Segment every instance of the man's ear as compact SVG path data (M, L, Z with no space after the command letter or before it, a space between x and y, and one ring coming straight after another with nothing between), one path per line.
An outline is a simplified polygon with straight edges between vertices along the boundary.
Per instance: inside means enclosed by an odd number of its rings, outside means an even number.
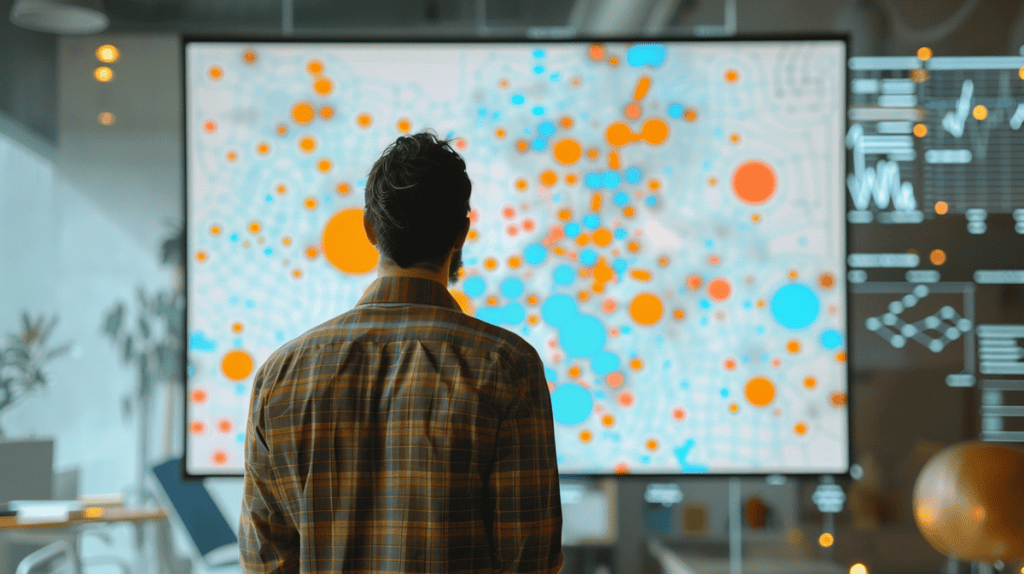
M378 242L369 220L368 211L364 209L362 215L364 231L371 245L376 246Z
M464 227L460 233L457 237L454 245L454 249L461 249L466 241L471 224L469 217L466 217L464 223Z

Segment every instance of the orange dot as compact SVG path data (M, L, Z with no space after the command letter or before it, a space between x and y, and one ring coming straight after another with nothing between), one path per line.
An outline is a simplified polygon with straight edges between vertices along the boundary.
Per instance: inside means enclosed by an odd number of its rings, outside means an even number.
M314 90L321 96L326 96L330 94L333 89L333 83L327 78L323 77L317 80L316 80L313 86Z
M496 137L500 139L500 138L504 138L506 135L506 130L502 129L503 128L499 128L494 131Z
M496 259L492 257L487 257L484 262L484 266L489 270L496 270L498 263Z
M833 287L835 282L834 276L830 273L822 273L819 278L819 283L822 287L827 289Z
M530 294L527 299L528 304L531 305L536 305L539 301L539 300L538 296L534 294Z
M318 252L316 248L314 247L309 247L306 251L306 256L311 259L313 259L317 256Z
M322 235L323 254L328 262L333 266L344 273L351 274L360 274L368 272L375 268L378 262L378 252L368 240L363 227L363 210L358 208L350 208L337 212L325 225Z
M286 236L282 238L282 244L285 246L290 246L292 242L291 238L288 236Z
M239 322L234 322L236 323L233 323L231 328L232 332L237 333L241 333L244 329L244 328L243 324Z
M787 349L790 353L794 354L799 352L801 348L800 342L796 340L790 340L787 344Z
M620 63L618 57L613 56L611 57L610 57L608 61L611 66L616 66Z
M316 146L316 140L311 136L303 136L299 141L299 147L302 151L306 153L310 153L315 150Z
M349 183L343 182L337 185L336 189L338 193L344 195L349 193L351 189Z
M521 151L525 151L528 149L529 145L525 140L518 140L516 145L518 150Z
M475 241L478 239L479 235L478 231L474 229L471 229L467 235L467 239L471 241Z
M612 122L605 131L605 137L609 144L616 146L623 146L633 141L633 134L629 126L621 122Z
M279 135L285 135L287 132L287 128L285 125L281 124L280 126L279 124L276 130Z
M761 204L769 200L775 194L777 182L773 168L763 161L751 160L740 165L733 174L732 183L733 189L739 199L747 204Z
M739 406L735 403L731 403L729 406L729 411L733 413L734 413L738 412L739 408Z
M208 72L210 77L214 79L218 79L222 77L224 71L218 65L210 67Z
M724 76L726 81L732 83L738 80L739 76L737 71L734 69L728 69Z
M587 150L587 157L592 160L596 160L599 156L600 155L599 151L595 148L591 148Z
M943 201L937 201L934 207L935 213L939 215L943 215L947 213L949 208L947 202Z
M552 186L556 184L558 179L556 173L551 170L546 170L541 173L540 178L541 183L546 186Z
M298 279L302 277L302 271L298 269L293 269L292 274L293 278Z
M262 143L258 144L257 149L258 154L262 155L266 155L269 151L270 149L269 145L265 142L260 142Z
M638 371L642 369L644 364L642 359L634 357L630 361L630 367L634 370Z
M591 441L593 437L591 432L587 430L582 430L579 435L581 442L586 443Z
M673 311L673 315L675 319L680 320L684 319L686 314L684 310L678 308Z
M658 261L658 265L661 267L665 267L668 265L669 261L668 257L664 256L661 256Z
M411 128L411 123L408 119L402 118L397 122L396 126L398 130L404 133L408 133Z
M721 278L715 278L708 283L708 293L710 298L716 301L725 301L731 294L731 285L728 280Z
M189 425L190 433L198 435L202 434L205 430L205 425L200 421L194 421Z
M217 450L213 453L212 458L213 462L217 465L224 465L228 460L228 456L226 452L222 450Z
M311 197L307 197L304 201L304 205L307 209L312 210L317 207L317 202L315 198Z
M684 119L691 122L697 120L697 113L695 109L691 108L687 108L684 113Z
M687 288L693 291L701 288L703 282L701 277L697 275L689 275L686 281Z
M603 247L609 245L613 238L612 233L608 229L600 228L593 233L592 239L596 245Z
M638 323L642 325L653 325L660 319L663 312L663 306L661 300L654 294L649 292L645 292L634 297L629 306L629 312L632 318Z
M520 267L522 263L522 261L520 257L513 255L508 258L507 262L509 267L513 269L516 269Z
M334 108L330 106L323 106L319 111L321 117L325 119L331 119L334 115Z
M836 361L841 363L846 362L847 357L845 352L837 352L835 356Z
M205 262L208 257L207 253L203 251L198 251L196 254L196 259L201 262Z
M569 376L574 379L579 377L581 373L581 369L577 365L573 365L573 366L569 368L568 373Z
M803 383L806 388L811 389L815 388L817 383L816 378L812 376L809 376L804 379Z
M588 55L591 60L595 61L599 61L603 60L605 55L605 51L603 45L599 44L591 44L588 50Z
M641 269L634 269L630 271L630 276L639 281L647 281L651 280L652 276L651 272L647 270Z
M255 63L257 59L257 55L253 50L249 50L244 53L243 58L246 63L251 64Z
M201 389L197 389L191 393L190 396L191 401L195 403L200 404L206 401L208 397L207 393Z
M244 379L252 372L254 364L252 356L248 353L242 350L234 350L225 354L221 362L221 368L224 375L229 379L238 381Z
M615 422L614 416L610 414L605 414L602 418L601 422L604 426L609 427L613 426Z
M587 245L590 241L589 235L585 233L582 233L576 237L574 241L578 246L582 247Z
M590 293L586 291L580 291L577 295L578 299L581 301L586 301L590 298Z
M558 211L558 215L559 219L563 221L569 221L572 217L572 212L569 208L564 208Z
M630 470L628 463L622 462L616 464L614 468L616 474L621 475L629 474ZM614 65L618 61L613 57L610 62Z
M510 84L508 80L507 79L503 79L499 81L499 87L503 88L507 88Z
M573 164L579 160L582 153L582 149L580 145L575 139L569 138L558 140L553 147L553 153L555 160L564 165L569 165Z
M832 406L837 407L844 407L847 403L847 397L845 393L835 392L830 395L830 402Z
M628 244L627 248L629 251L634 253L640 250L640 246L638 242L632 241Z
M256 221L252 221L249 225L248 228L249 231L254 234L258 233L261 229L261 227L260 223Z
M321 74L325 68L321 60L315 59L311 59L307 64L306 68L309 73L314 75Z
M641 109L639 105L635 103L631 103L626 106L624 113L625 117L631 120L635 120L639 118L641 114Z
M562 127L567 129L572 127L573 125L573 120L570 116L565 116L561 118L560 123Z
M227 155L227 159L229 162L233 162L237 160L238 156L237 152L233 151L229 151Z
M794 428L794 432L799 435L804 435L807 431L807 425L802 422L798 422Z
M525 179L521 178L520 178L516 180L515 185L516 188L521 191L526 190L528 187L528 183Z
M204 124L204 130L208 133L214 133L217 128L217 123L213 120L207 120Z
M332 162L328 159L324 158L319 161L317 165L318 170L325 173L331 170L332 166Z
M945 263L947 258L946 253L941 249L936 249L931 252L929 258L932 263L937 266L941 265Z
M978 120L983 120L987 118L988 114L988 110L986 106L979 104L974 107L972 113L973 117Z
M668 124L665 121L658 118L653 118L646 121L642 127L640 135L648 143L654 145L658 145L662 143L667 139L669 132Z
M917 123L913 128L913 134L917 137L921 138L927 135L928 130L926 125L922 123Z
M764 407L771 403L775 396L775 386L769 379L762 377L754 377L748 381L745 387L745 395L748 401L753 405L759 407Z
M740 141L740 137L738 133L734 133L732 134L731 134L729 140L733 143L737 143Z
M622 374L618 373L611 373L606 378L606 384L611 387L615 388L621 386L624 382L624 378Z
M229 419L223 418L218 423L218 430L223 433L227 433L231 431L232 427L232 423Z
M464 292L457 290L451 290L450 293L465 314L472 316L475 312L474 306L468 296Z
M364 128L368 128L372 123L372 117L367 113L362 113L357 116L357 123L360 127Z
M314 107L308 102L301 102L294 105L292 109L292 117L294 121L300 124L308 124L314 119Z
M672 415L673 419L677 421L681 421L685 419L686 413L684 409L680 407L673 408Z
M657 450L657 449L659 445L658 441L652 438L646 441L646 445L647 449L653 451Z

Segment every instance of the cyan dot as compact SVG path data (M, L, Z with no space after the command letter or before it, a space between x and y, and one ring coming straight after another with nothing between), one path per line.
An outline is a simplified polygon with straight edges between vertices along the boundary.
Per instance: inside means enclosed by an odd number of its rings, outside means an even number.
M709 300L705 298L703 298L699 300L699 307L706 310L711 308L711 304Z
M607 352L601 352L592 359L591 364L592 368L597 375L604 375L618 369L620 365L620 360L617 354Z
M516 94L511 97L511 103L515 105L520 105L524 103L525 99L523 95L519 94Z
M580 255L580 262L585 265L593 265L598 261L598 256L596 252L592 249L588 249L581 250Z
M593 408L593 399L588 390L575 383L566 383L559 386L551 393L552 415L556 422L565 425L575 425L583 422L588 418Z
M584 181L584 185L590 189L598 189L601 187L602 179L600 173L590 173L585 176Z
M542 74L544 71L544 67L539 65L538 65L533 68L534 73L538 74Z
M546 148L546 139L539 137L532 140L532 149L536 151L540 151Z
M650 206L655 206L657 203L657 199L655 196L651 195L646 198L645 203Z
M620 332L624 334L628 334L632 332L632 327L631 327L627 325L620 328Z
M466 294L471 297L478 297L482 295L486 288L486 282L479 276L474 275L466 279L463 283L463 289Z
M538 128L538 133L543 136L547 137L553 135L556 131L555 125L549 121L545 121L540 124Z
M581 230L580 225L576 223L569 223L565 225L564 230L565 235L570 238L575 238L580 234Z
M269 194L265 196L265 201L267 202L271 202L273 201L273 197Z
M821 342L826 349L833 349L837 348L843 344L843 335L834 329L830 329L823 332L821 336Z
M621 191L616 193L613 197L613 201L616 205L621 207L626 205L629 201L629 197L627 193Z
M600 225L600 217L596 214L588 214L582 219L583 226L591 230L597 229Z
M523 282L517 278L512 277L504 280L500 285L500 292L506 297L510 299L515 299L522 295L524 288Z
M502 323L513 325L523 322L526 318L525 308L520 303L512 303L502 308Z
M610 189L616 189L620 185L621 179L618 173L614 171L606 171L602 179L602 184L606 187Z
M270 247L264 249L264 253L267 255L271 255L273 252L272 248L268 248Z
M617 228L614 232L614 237L619 240L624 239L627 235L627 231L623 228Z
M524 258L529 264L538 265L542 263L546 260L547 252L546 248L542 244L534 244L528 245L524 251Z
M566 325L578 314L576 303L570 296L563 294L557 294L548 298L541 306L541 315L545 322L553 326L558 327Z
M682 117L683 107L681 104L675 103L669 105L667 109L668 115L672 118L678 118Z
M537 49L533 51L533 56L537 58L539 58L544 57L545 53L545 51L541 49Z
M667 49L664 45L650 44L640 44L632 47L627 50L627 62L630 66L639 67L644 65L659 66L663 63L667 55Z
M546 380L550 382L555 382L557 378L557 375L555 370L546 366L544 369L545 375Z
M606 341L605 325L595 317L583 314L577 314L559 328L559 341L562 348L569 357L592 357L600 352Z
M628 183L635 184L639 182L642 177L642 173L640 169L636 167L630 167L625 172L625 178Z
M234 233L230 235L230 240L233 242L237 242L238 240L238 234L236 233Z
M553 278L556 284L565 286L572 284L575 279L575 273L570 265L564 264L556 268L553 273Z
M544 108L541 106L536 106L531 109L531 113L535 116L540 116L544 114Z
M622 259L617 259L613 261L612 266L617 273L622 274L626 270L627 266L627 262Z
M791 329L802 329L807 327L815 321L819 313L820 304L818 298L810 288L798 283L793 283L780 288L771 299L770 309L773 316L780 324Z
M724 388L723 387L720 391L720 395L724 398L728 397L729 395L729 393L728 389Z

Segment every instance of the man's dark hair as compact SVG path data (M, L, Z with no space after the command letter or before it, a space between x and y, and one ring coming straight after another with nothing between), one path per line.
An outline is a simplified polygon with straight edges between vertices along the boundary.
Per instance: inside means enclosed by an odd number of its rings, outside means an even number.
M464 160L445 140L439 140L430 129L423 133L400 137L386 149L370 170L365 191L365 207L371 227L376 235L380 253L403 268L419 265L438 270L466 225L471 187Z

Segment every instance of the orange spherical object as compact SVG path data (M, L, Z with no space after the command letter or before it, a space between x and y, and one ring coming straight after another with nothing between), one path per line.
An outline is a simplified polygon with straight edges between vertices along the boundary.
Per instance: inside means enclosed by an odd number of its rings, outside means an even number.
M972 442L954 445L939 452L928 461L918 476L913 493L914 516L918 527L927 541L940 552L963 561L993 563L997 561L1011 561L1024 558L1024 512L1024 488L1024 450L990 443Z

